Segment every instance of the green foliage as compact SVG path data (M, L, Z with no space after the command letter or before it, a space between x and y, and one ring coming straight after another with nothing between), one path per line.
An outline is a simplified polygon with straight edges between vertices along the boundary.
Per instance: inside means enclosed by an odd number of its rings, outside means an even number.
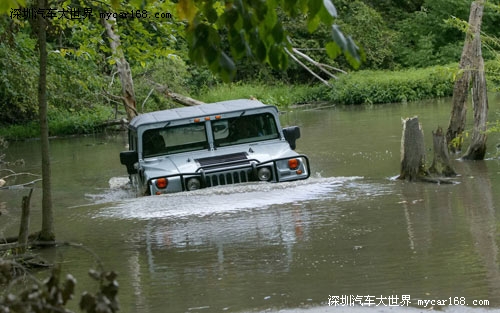
M7 125L25 123L36 119L38 111L37 97L38 59L36 52L36 40L30 37L27 33L20 31L11 34L9 40L0 42L0 113L0 124ZM104 86L104 79L95 63L84 54L78 56L53 48L49 45L47 89L50 104L62 110L78 111L92 108L95 103L102 102L100 94ZM12 21L5 20L5 17L0 17L0 29L10 28Z
M38 63L36 57L32 54L35 46L35 41L22 33L11 36L12 42L10 45L7 40L0 43L0 124L21 123L34 119L37 113L37 108L36 95L38 70L37 72ZM4 29L0 22L0 32Z
M13 8L23 7L26 5L26 1L24 0L4 0L0 1L0 14L6 13L10 11Z
M331 31L330 47L337 46L352 66L358 67L363 59L359 49L351 38L345 36L333 22L337 15L336 9L331 0L303 2L288 0L282 2L277 0L265 1L243 1L228 3L223 8L219 2L211 1L181 0L177 6L181 19L185 19L188 23L186 38L189 44L189 58L198 64L207 64L214 73L220 73L224 81L229 81L234 77L236 68L233 58L251 57L261 63L268 63L273 69L282 70L288 68L288 58L287 51L292 47L288 38L291 34L285 29L279 19L278 14L282 12L286 15L294 17L307 13L307 27L310 33L315 31L321 23L327 25ZM224 51L220 31L226 32L232 58ZM337 50L330 48L330 54L337 54Z
M417 69L393 72L385 71L360 71L341 76L339 80L332 82L333 88L322 85L291 85L281 84L271 85L263 83L237 84L223 84L205 91L200 97L202 101L213 102L231 99L254 97L265 103L280 106L287 106L295 104L322 102L328 102L338 104L372 104L414 101L424 99L451 96L458 65L451 65L447 67L438 66L424 69Z
M321 63L343 69L348 68L350 49L356 50L360 58L367 57L362 69L423 68L433 64L446 64L459 61L464 35L457 23L467 19L471 1L425 0L394 0L378 1L360 0L294 1L288 0L224 2L193 0L182 0L177 2L153 0L102 1L70 0L55 2L51 0L48 5L63 7L70 3L74 6L93 7L93 14L89 20L52 19L48 29L49 66L48 71L48 99L50 106L51 135L92 132L102 121L111 118L110 108L102 104L107 100L121 107L109 97L102 97L103 90L116 95L121 93L120 82L115 73L111 51L98 16L99 12L127 11L170 12L174 17L167 19L118 19L116 29L121 38L121 46L132 68L139 112L168 108L175 105L152 85L154 81L177 93L214 100L254 96L269 103L281 105L314 101L334 101L338 103L374 103L390 101L410 101L417 98L449 95L452 73L445 68L433 78L417 78L424 75L411 70L398 75L381 71L351 74L335 82L335 88L331 90L325 86L313 85L315 79L300 66L289 60L283 48L296 47ZM36 97L38 68L35 33L26 21L12 20L6 15L0 15L0 132L11 138L38 137ZM486 63L489 90L497 90L499 85L498 36L499 5L488 2L483 19L485 58L493 60ZM223 86L213 72L219 73L240 83ZM354 41L343 33L350 33L365 53L355 49ZM289 83L301 85L297 88L289 87ZM8 126L14 123L24 127ZM391 86L391 80L399 81Z
M99 70L94 62L83 55L79 57L69 54L63 56L59 50L53 50L49 52L49 60L47 90L50 104L62 110L84 110L92 107L97 103L102 102L101 92L104 87L104 77L99 74Z
M174 91L179 94L188 95L192 92L191 84L192 75L188 70L188 68L184 61L178 57L173 56L166 58L159 58L147 63L144 67L138 65L132 69L135 73L135 87L138 111L142 113L152 111L165 109L173 107L174 105L164 92L159 92L155 85L158 84L166 88L170 91Z
M246 99L255 98L266 104L281 106L287 106L295 104L307 103L311 103L324 100L326 95L326 90L323 86L317 85L291 85L281 84L271 85L260 82L245 84L240 83L226 84L221 84L213 88L208 89L200 95L200 100L207 102L214 102L235 99Z
M111 108L100 105L91 108L78 110L71 109L69 110L59 109L54 107L50 107L48 113L49 128L51 136L77 134L87 134L96 132L103 121L109 120L113 118L113 113Z
M420 10L414 12L408 15L408 17L396 23L396 28L398 33L397 46L398 48L394 50L396 60L403 68L410 67L425 67L433 65L443 65L452 62L457 62L460 58L464 37L463 33L459 30L445 23L444 20L448 19L452 16L467 20L469 15L470 1L463 0L457 1L444 1L426 0Z
M341 6L340 13L340 24L346 32L351 34L356 41L363 49L366 60L363 64L363 68L378 69L389 69L394 67L394 61L393 56L396 49L395 41L397 35L395 31L390 29L387 23L382 17L380 13L361 1L356 0L354 1L348 1L345 5ZM368 24L371 31L365 31Z
M494 91L499 92L500 90L500 54L498 58L498 59L485 62L485 69L487 81L488 88L490 91Z
M335 83L329 94L328 98L331 102L341 104L370 104L413 101L423 99L450 96L453 90L453 84L454 69L446 67L434 67L432 68L400 71L396 72L376 71L363 71L344 76Z
M59 109L50 105L48 112L49 130L51 136L61 136L79 134L91 134L99 131L104 121L112 120L114 116L111 108L103 105L97 105L92 108L78 110L72 109ZM23 124L16 124L7 126L0 128L0 137L10 140L16 140L39 137L40 128L38 121L33 121Z

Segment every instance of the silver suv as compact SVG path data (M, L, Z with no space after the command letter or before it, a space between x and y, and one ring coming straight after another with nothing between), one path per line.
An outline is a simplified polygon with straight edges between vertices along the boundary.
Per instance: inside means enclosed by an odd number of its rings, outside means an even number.
M120 152L120 161L127 169L132 185L136 187L139 195L158 195L166 193L194 190L208 187L256 181L279 182L306 179L310 174L308 157L295 152L295 142L300 136L300 129L295 126L281 129L277 107L262 104L256 100L234 100L148 113L135 117L129 124L129 151Z

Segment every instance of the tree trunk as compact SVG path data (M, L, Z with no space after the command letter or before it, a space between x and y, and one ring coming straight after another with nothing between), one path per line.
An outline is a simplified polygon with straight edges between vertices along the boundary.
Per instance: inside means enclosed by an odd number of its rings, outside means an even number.
M472 133L470 146L462 159L471 160L483 160L486 152L486 130L488 107L488 103L486 81L484 70L484 61L482 55L481 40L480 36L481 24L484 6L484 1L474 1L471 8L471 12L474 11L478 22L477 27L474 28L474 36L472 53L472 57L474 61L474 69L472 73L472 81L473 85L472 90L472 99L474 114L474 125Z
M133 118L138 115L136 107L136 101L132 76L130 66L125 57L123 50L120 46L121 44L119 35L114 31L117 24L115 19L112 15L109 19L102 19L102 23L110 40L110 45L116 64L122 87L122 94L121 98L125 108L129 122Z
M448 150L446 139L440 126L436 131L437 132L432 131L433 137L433 145L434 153L433 162L430 168L429 167L429 172L436 175L442 175L448 177L457 175L450 163L449 155Z
M415 181L419 180L423 177L428 176L428 172L425 166L425 149L423 133L418 117L403 119L403 131L401 145L401 170L398 179L404 179L410 181Z
M462 134L465 128L466 116L466 105L471 78L471 71L476 68L475 57L475 47L480 39L479 35L482 19L483 5L482 1L474 1L471 6L469 21L469 28L467 32L459 67L462 72L460 77L455 82L452 101L452 108L449 125L446 136L447 141L450 145L450 150L453 152L461 151L462 145Z
M480 69L473 74L473 96L474 122L470 145L462 159L469 160L483 160L486 153L486 143L487 137L486 133L487 125L488 101L487 96L486 80L484 72L484 64L481 56Z
M40 58L39 70L40 69L38 88L38 99L39 109L40 131L42 162L42 227L39 240L44 241L54 241L55 237L53 221L51 186L51 172L49 146L49 132L47 116L47 96L46 92L47 78L47 60L46 37L46 20L42 17L42 13L37 15L38 23L38 43ZM47 0L38 0L38 8L43 10L48 7Z

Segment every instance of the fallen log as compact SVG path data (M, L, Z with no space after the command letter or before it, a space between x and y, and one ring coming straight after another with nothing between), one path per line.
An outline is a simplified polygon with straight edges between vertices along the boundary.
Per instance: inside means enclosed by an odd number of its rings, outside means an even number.
M115 126L120 126L125 129L128 123L127 119L123 118L122 119L110 120L102 123L97 126L99 128L105 128Z
M193 106L203 104L205 103L203 102L193 98L176 93L171 91L168 86L160 84L151 80L149 80L154 87L157 91L173 101L179 104L186 106Z

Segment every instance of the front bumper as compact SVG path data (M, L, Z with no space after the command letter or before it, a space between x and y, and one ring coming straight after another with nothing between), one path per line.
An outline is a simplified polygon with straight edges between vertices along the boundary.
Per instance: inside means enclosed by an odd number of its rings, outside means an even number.
M155 195L192 190L210 187L235 184L256 181L281 182L307 179L310 175L310 169L308 157L304 155L296 155L291 157L276 159L261 163L254 159L247 160L244 162L238 161L199 167L194 173L184 173L150 179L148 183L149 195ZM165 187L165 179L167 183Z

